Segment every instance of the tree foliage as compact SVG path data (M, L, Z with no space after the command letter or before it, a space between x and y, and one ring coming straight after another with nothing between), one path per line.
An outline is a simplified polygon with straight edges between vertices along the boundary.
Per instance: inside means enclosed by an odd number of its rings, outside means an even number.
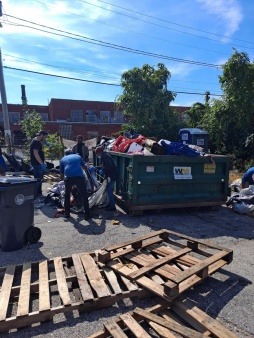
M123 128L130 128L147 136L154 136L158 138L170 138L175 136L180 124L179 116L170 109L170 104L174 99L176 95L167 89L167 84L171 75L169 71L164 64L159 63L156 68L146 64L141 68L136 67L122 74L121 83L123 90L123 94L118 97L118 103L123 110L124 114L130 118L130 123Z
M21 129L22 131L26 136L29 142L40 130L43 130L45 124L42 119L42 116L34 110L30 110L26 111L22 120L21 121Z
M206 109L206 105L203 104L199 102L194 103L191 108L185 112L186 116L186 122L189 128L197 128L201 127L203 123L203 119Z
M47 142L48 146L44 146L44 151L46 159L55 160L61 159L64 155L64 146L60 138L59 133L52 133L54 134L49 134L47 137Z
M189 124L193 127L193 121L197 126L201 126L209 132L211 151L223 154L228 154L232 155L236 158L240 158L243 160L247 160L254 158L254 154L252 150L254 147L254 140L251 136L254 132L254 64L251 63L246 53L241 53L234 50L233 54L223 66L223 72L219 79L223 93L222 99L218 100L213 100L205 104L205 108L203 111L201 104L197 103L192 106L188 113Z
M39 131L44 129L45 124L40 114L34 110L27 110L24 115L23 119L21 121L21 129L26 136L27 140L26 145L25 143L27 160L28 162L30 143L31 141ZM63 155L63 150L64 148L60 140L58 133L48 135L47 139L49 146L44 146L45 157L51 160L60 159Z

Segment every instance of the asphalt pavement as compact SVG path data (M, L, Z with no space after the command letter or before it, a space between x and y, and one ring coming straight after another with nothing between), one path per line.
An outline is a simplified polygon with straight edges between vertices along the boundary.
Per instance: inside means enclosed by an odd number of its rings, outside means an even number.
M74 253L97 250L109 245L133 239L159 229L168 229L199 239L212 242L216 244L233 250L233 261L211 277L207 278L203 283L186 292L185 295L195 302L200 308L212 317L217 319L240 337L254 337L254 322L253 318L254 308L254 218L249 216L237 214L225 206L219 207L216 211L208 208L168 209L159 213L154 211L145 212L142 216L134 217L128 215L120 209L116 212L108 212L103 209L97 209L91 220L86 221L78 215L73 214L69 221L65 222L63 217L58 218L54 217L56 210L51 206L44 205L40 208L35 209L35 223L42 231L41 240L37 243L12 252L4 252L0 248L0 266L49 259L58 256L69 256ZM57 315L54 320L31 328L25 328L17 332L1 335L1 337L75 337L85 337L102 328L102 323L120 314L131 310L137 306L150 306L154 300L149 299L141 300L134 299L108 309L95 311L87 314L75 314L71 316ZM113 224L112 220L117 220L120 224Z

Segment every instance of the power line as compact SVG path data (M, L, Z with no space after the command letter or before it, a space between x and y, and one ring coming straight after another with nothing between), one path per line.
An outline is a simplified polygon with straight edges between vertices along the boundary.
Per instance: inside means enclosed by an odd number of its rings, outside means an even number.
M136 11L123 7L116 5L112 4L102 0L97 0L100 2L104 3L113 7L115 7L131 12L139 15L157 20L164 22L170 23L170 24L185 28L191 29L192 30L197 31L211 35L217 36L226 39L230 38L224 35L214 33L195 28L181 24L177 23L164 19L149 15ZM234 38L230 37L231 40L234 40L243 42L251 44L253 44L253 42L248 41L236 38ZM84 2L86 1L78 0ZM38 0L33 0L36 1Z
M23 19L11 15L5 14L9 17L35 25L49 29L54 31L52 32L47 31L35 27L20 25L29 28L55 35L62 36L72 39L82 41L84 42L102 46L119 50L136 54L148 56L167 60L184 63L197 65L198 66L202 66L214 68L219 68L222 66L198 61L193 61L191 60L168 56L144 51L128 47L110 43L95 39L89 38L85 36L78 34L71 33L66 31L39 24ZM69 35L60 34L60 33L64 33ZM57 34L56 32L61 32Z
M100 20L88 18L83 15L75 13L68 11L63 11L72 15L78 16L87 19L85 20L90 20L96 22L98 22L104 25L123 30L129 32L139 35L162 41L179 45L190 48L192 48L204 51L226 55L228 55L224 52L219 51L203 48L186 44L174 41L171 41L160 37L156 37L151 35L146 34L135 31L121 27L117 26L104 22ZM42 4L48 7L48 6L53 7L57 7L51 4L46 4L43 2L38 0L34 0L34 1Z
M93 71L95 70L88 70L84 71L79 69L73 68L63 67L61 66L44 63L38 62L36 61L18 57L8 54L4 53L3 56L6 56L17 60L21 60L21 62L28 63L36 64L53 68L65 70L75 72L82 74L90 73L94 73L95 75L96 76L105 78L105 75L108 73ZM196 83L210 85L217 85L217 83L208 82L200 81L182 80L172 79L171 77L170 81L173 82L179 82ZM108 79L117 80L118 80L121 75L119 74L115 74L111 73L110 75L116 76L114 77L110 77L106 76ZM97 72L100 75L96 75Z
M54 74L50 74L42 72L28 70L16 68L15 67L3 66L3 68L15 70L32 73L42 75L61 78L72 80L74 80L86 82L100 84L112 86L121 86L118 84L108 83L104 82L89 80L77 78L64 76Z
M53 74L49 74L47 73L34 71L23 69L12 67L7 66L3 66L3 68L8 69L26 72L31 73L48 76L54 77L67 79L70 80L74 80L79 81L92 83L104 85L114 86L121 87L121 85L119 84L108 83L104 82L89 80L71 77L64 76ZM203 93L190 92L178 91L173 91L171 92L182 94L201 95L206 95ZM211 93L208 95L213 96L221 96L223 95L217 94L213 94Z
M17 60L20 60L20 62L36 64L44 66L58 69L62 70L75 72L81 74L92 75L93 72L96 77L106 77L109 79L114 80L118 80L120 76L119 74L109 74L114 76L106 76L104 75L108 73L99 72L93 71L95 70L84 70L84 71L79 69L73 68L64 67L56 65L52 65L47 63L38 62L36 61L18 57L8 54L5 53L4 56L7 56ZM97 76L96 72L97 73L99 74Z
M177 29L172 28L162 25L154 23L150 21L145 20L135 17L116 11L90 3L90 2L82 0L77 0L79 1L88 4L92 6L106 10L112 12L116 13L120 15L128 17L136 20L150 24L156 26L170 30L182 33L183 34L194 36L199 38L208 40L216 42L222 43L220 40L214 39L207 37L199 35L192 33L185 32ZM243 48L254 49L254 47L248 47L235 44L234 45L234 46ZM230 43L224 42L224 44L227 44L231 46L233 45ZM141 15L143 14L141 13L140 13Z

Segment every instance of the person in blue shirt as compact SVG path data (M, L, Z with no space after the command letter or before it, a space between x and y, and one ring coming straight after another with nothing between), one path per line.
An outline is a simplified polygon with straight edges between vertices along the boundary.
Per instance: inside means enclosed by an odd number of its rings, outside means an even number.
M83 202L83 207L85 212L84 216L85 220L89 220L91 218L88 199L86 188L86 183L82 168L86 169L86 165L83 159L78 155L73 153L71 149L67 149L65 152L65 156L61 159L60 164L60 175L61 179L64 179L65 187L65 198L64 202L65 216L66 221L70 216L70 197L71 191L73 186L76 186L79 192Z
M254 185L254 167L250 167L245 173L242 178L242 188L248 188L250 184L251 185Z
M101 157L101 169L103 170L105 177L107 180L107 186L106 190L109 198L109 204L105 209L105 210L110 211L114 211L116 210L114 194L113 195L115 184L119 177L119 173L114 161L112 157L108 152L104 151L104 147L102 146L98 146L95 151L96 156Z

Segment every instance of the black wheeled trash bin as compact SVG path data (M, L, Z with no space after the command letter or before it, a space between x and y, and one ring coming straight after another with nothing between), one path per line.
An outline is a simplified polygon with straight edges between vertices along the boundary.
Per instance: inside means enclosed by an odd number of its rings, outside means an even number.
M29 177L13 177L4 176L0 178L0 245L4 251L10 251L17 250L23 247L24 244L29 242L32 244L38 242L41 236L41 230L34 226L34 206L35 192L37 180Z

